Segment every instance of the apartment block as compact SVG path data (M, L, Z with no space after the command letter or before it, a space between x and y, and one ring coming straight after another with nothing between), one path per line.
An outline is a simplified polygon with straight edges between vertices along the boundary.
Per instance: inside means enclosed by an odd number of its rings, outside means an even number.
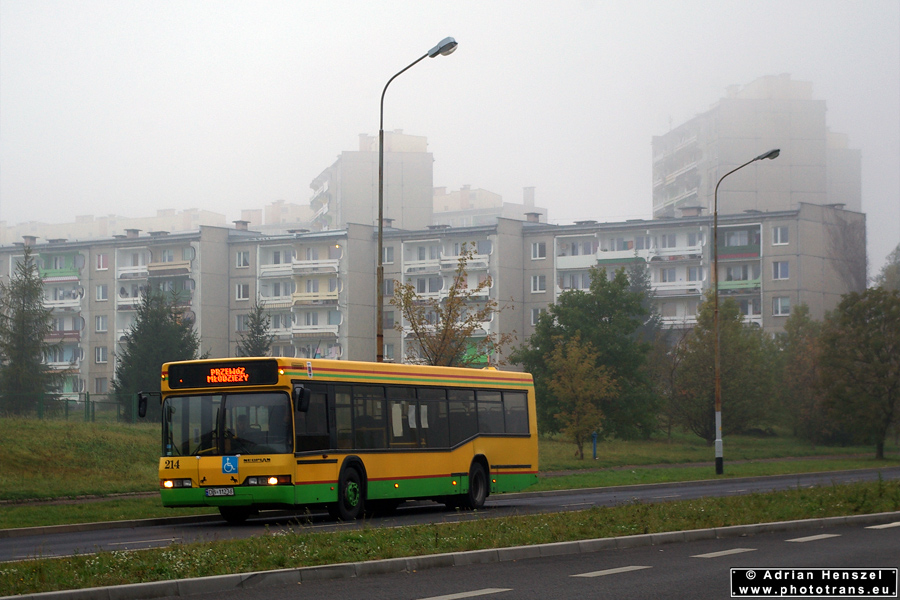
M813 98L812 83L792 80L788 74L762 77L744 86L730 86L726 95L706 111L652 140L653 190L653 218L681 216L680 210L701 208L712 215L716 183L728 172L770 149L779 148L782 154L775 160L754 163L728 177L719 188L718 205L719 214L736 214L745 210L772 211L797 209L801 203L821 205L839 204L852 211L861 211L861 158L859 149L849 149L846 135L831 132L827 127L825 101Z

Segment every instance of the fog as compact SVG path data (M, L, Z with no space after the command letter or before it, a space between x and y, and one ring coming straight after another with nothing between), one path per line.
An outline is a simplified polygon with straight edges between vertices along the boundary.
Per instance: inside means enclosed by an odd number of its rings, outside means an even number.
M850 147L862 150L863 211L868 215L870 276L900 239L900 4L896 0L838 1L570 1L428 2L273 1L263 2L0 0L0 219L8 225L24 221L65 222L79 215L150 216L159 208L199 208L224 213L229 221L275 200L306 204L312 194L308 184L344 150L356 150L360 133L377 134L380 92L389 78L448 35L460 42L454 55L425 60L392 83L385 101L385 129L426 136L435 159L433 184L455 190L466 184L501 194L506 201L521 202L523 186L535 186L537 204L549 208L551 223L649 218L651 211L651 139L705 110L725 94L725 87L783 73L813 84L813 97L827 101L829 129L849 136Z

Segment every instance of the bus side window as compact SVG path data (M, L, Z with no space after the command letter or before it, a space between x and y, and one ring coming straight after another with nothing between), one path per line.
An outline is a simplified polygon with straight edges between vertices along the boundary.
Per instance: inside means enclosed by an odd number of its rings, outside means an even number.
M327 396L325 386L311 386L311 392L310 402L307 412L295 412L296 432L296 451L311 451L327 449L330 445L327 417Z
M525 392L508 392L503 392L503 403L505 419L505 433L528 434L527 396Z
M390 423L390 448L416 448L419 444L418 438L417 411L415 395L415 389L410 387L390 387L388 392Z
M420 442L421 446L431 448L448 448L450 444L449 437L449 419L447 410L446 389L420 388L417 391L419 402L419 416Z
M478 423L475 406L475 395L473 390L448 389L449 401L449 418L451 447L474 437L478 432Z

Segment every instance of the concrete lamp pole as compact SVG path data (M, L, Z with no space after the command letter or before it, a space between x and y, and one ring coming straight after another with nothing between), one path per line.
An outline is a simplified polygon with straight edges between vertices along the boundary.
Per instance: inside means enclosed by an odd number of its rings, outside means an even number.
M754 162L765 159L774 159L780 155L780 149L774 149L756 157L728 172L719 179L714 191L713 256L714 320L713 324L714 334L714 380L715 402L715 426L716 430L715 449L715 470L717 475L723 474L724 470L722 433L721 414L721 376L720 353L719 312L718 265L718 209L717 196L719 186L726 177Z
M384 104L384 98L388 87L393 80L425 58L431 58L441 55L448 55L455 51L458 45L454 38L448 37L442 40L425 54L391 77L386 84L381 95L380 112L379 139L378 202L378 220L377 225L378 237L377 241L378 249L376 277L376 304L377 308L376 321L376 362L383 362L384 343L383 334L384 286L383 255L383 228L384 216L383 212L384 164L384 130L383 126Z

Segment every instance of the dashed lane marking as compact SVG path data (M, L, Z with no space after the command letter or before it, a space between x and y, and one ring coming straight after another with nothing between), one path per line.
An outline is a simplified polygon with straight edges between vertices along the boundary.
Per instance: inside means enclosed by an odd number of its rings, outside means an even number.
M570 577L581 577L588 578L604 576L652 568L651 566L625 566L627 567L622 567L598 571L573 575Z
M436 596L419 599L422 600L454 600L466 598L482 596L504 592L512 591L511 589L501 588L487 588L483 589L446 595Z
M900 527L900 521L889 523L884 524L869 526L865 529L884 529L896 527Z
M697 555L691 556L694 558L715 558L730 555L748 552L756 551L756 549L746 548L735 548L733 549Z
M821 534L817 535L804 537L787 540L785 541L790 542L794 542L801 543L821 540L836 537L841 537L837 534Z

